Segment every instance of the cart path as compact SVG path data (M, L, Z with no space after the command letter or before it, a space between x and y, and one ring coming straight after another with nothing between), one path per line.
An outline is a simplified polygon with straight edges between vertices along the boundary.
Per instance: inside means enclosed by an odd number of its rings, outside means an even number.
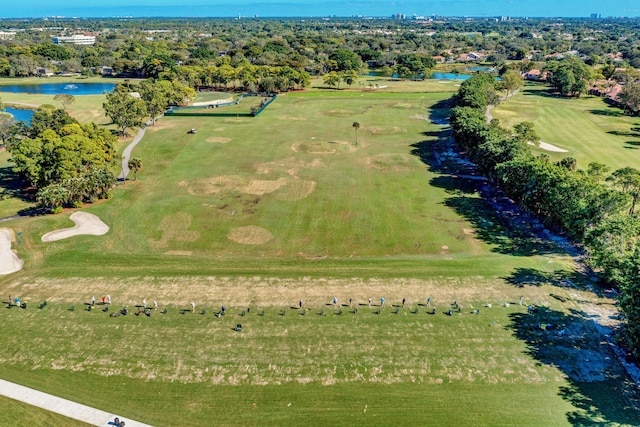
M123 152L121 168L122 168L121 174L119 175L118 180L125 180L130 171L128 164L131 154L136 145L141 141L145 134L146 130L146 125L140 129L132 142L127 146Z
M0 395L32 405L91 425L103 427L115 427L113 422L116 417L125 422L126 427L152 427L149 425L133 420L74 402L13 383L4 380L0 380Z

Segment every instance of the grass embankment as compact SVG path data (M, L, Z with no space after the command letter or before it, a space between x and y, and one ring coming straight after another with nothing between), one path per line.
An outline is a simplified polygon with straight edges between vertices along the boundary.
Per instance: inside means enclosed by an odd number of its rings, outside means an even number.
M567 150L567 153L556 153L534 148L536 152L548 154L554 161L570 156L578 159L578 167L585 169L590 161L608 164L613 170L627 166L636 167L640 161L640 124L637 117L626 116L620 108L608 104L602 97L584 96L578 99L561 97L552 94L549 88L539 85L527 85L522 91L493 109L491 114L507 127L522 121L530 121L534 123L536 131L542 140Z
M566 286L588 281L559 249L504 224L478 196L476 184L438 173L437 150L447 150L447 131L430 120L446 116L443 102L449 94L425 92L438 82L410 82L412 92L319 90L282 95L257 118L209 117L166 117L149 130L134 154L144 162L137 182L130 181L116 189L112 200L86 208L112 227L105 237L83 236L48 244L39 241L43 233L71 225L67 214L18 220L5 224L24 234L16 249L25 260L25 269L0 281L1 292L29 300L28 310L0 310L3 319L0 377L157 425L209 425L213 419L222 424L298 424L301 418L320 424L385 424L534 425L564 425L602 422L633 425L637 400L607 345L602 345L591 319L616 314L610 301ZM84 302L109 293L115 303L111 310L157 300L169 313L112 318L98 310L86 312ZM501 306L521 296L528 302L549 307L531 316L519 305ZM407 297L408 307L368 308L368 297L395 305ZM333 297L354 299L358 313L351 308L326 306ZM455 299L462 303L462 311L449 317L443 313ZM305 315L290 307L302 299L310 311ZM431 296L439 312L427 315L426 298ZM192 301L197 302L196 314L179 314ZM229 313L220 319L212 314L225 304ZM360 122L357 146L353 122ZM552 323L552 330L542 330L538 323ZM232 330L238 322L244 326L241 334ZM36 306L43 300L50 302L41 311ZM470 315L472 305L481 312Z

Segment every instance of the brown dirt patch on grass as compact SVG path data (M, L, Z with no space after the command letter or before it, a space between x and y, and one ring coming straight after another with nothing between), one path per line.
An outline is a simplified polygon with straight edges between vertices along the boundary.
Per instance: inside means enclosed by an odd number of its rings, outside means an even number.
M289 179L287 178L280 178L276 180L252 180L249 185L243 188L242 190L244 193L256 195L262 195L267 193L271 193L277 190L288 183Z
M191 215L184 213L179 213L177 214L168 216L163 219L157 229L163 232L162 238L158 240L149 239L149 246L156 248L164 248L168 246L170 241L183 241L192 242L197 240L201 235L197 232L188 230L191 225L192 219Z
M283 171L292 176L297 176L299 170L304 169L316 168L325 166L324 160L317 158L309 162L293 157L283 159L271 162L261 163L256 163L254 166L256 173L264 175L273 172Z
M388 171L395 172L410 170L415 167L415 160L412 156L400 154L382 154L365 159L367 166L384 172Z
M389 135L405 133L407 131L400 127L396 126L368 126L361 129L374 135Z
M310 142L304 142L293 144L291 148L294 152L301 152L313 154L335 154L337 150L331 143L317 141L312 141Z
M205 140L208 142L225 144L231 141L231 138L223 137L210 137Z
M251 226L238 227L231 229L227 237L234 242L242 244L259 245L264 244L273 239L273 234L267 230L261 227L251 225Z
M191 251L175 250L171 250L173 251L169 251L165 252L165 255L176 256L191 256L193 252Z
M333 109L335 110L330 110L323 113L328 116L339 117L347 117L355 114L355 112L351 110L339 109Z
M303 117L299 117L284 115L278 117L279 120L292 121L307 121L308 119L309 118Z
M188 187L189 194L200 196L205 196L231 190L238 190L247 186L247 179L243 177L234 175L228 176L220 176L192 181Z
M280 189L278 191L276 195L279 200L286 201L292 201L301 200L307 198L315 189L317 184L315 181L311 181L299 179L292 179L288 181L287 185Z

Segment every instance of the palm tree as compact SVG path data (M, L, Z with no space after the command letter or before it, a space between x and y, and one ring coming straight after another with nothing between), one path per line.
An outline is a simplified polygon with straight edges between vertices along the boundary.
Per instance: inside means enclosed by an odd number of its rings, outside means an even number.
M128 165L129 169L133 170L134 174L134 181L138 180L137 179L137 174L138 170L140 170L142 166L142 161L138 158L133 158L129 160Z
M360 123L356 121L357 122L353 122L352 126L355 130L355 144L357 147L358 143L358 130L360 127Z

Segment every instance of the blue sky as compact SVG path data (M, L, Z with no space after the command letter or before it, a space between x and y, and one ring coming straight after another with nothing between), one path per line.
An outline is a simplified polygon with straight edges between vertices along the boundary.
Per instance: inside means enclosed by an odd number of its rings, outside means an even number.
M17 1L5 0L9 3L0 7L0 17L6 18L15 17L72 16L82 17L145 16L203 16L208 17L249 16L326 16L330 15L345 16L359 15L374 16L388 16L394 13L403 13L409 15L480 16L491 16L502 15L509 16L552 17L586 17L593 13L598 13L604 16L640 16L640 1L636 0L432 0L358 0L345 2L336 0L277 0L266 1L260 0L60 0L21 0Z

